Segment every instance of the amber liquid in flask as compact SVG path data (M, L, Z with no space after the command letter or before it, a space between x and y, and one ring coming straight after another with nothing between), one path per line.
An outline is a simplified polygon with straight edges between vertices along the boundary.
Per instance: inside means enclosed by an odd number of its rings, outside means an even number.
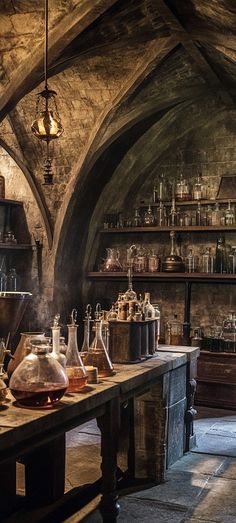
M20 405L32 408L50 408L61 399L68 386L68 378L65 371L61 365L49 352L49 345L45 344L35 346L32 344L31 353L25 357L12 374L9 384L9 387L14 397Z
M78 326L76 323L76 319L77 313L74 308L71 314L71 324L68 325L68 347L66 355L66 371L69 381L69 385L66 392L79 392L86 386L87 380L87 373L78 350L77 337L77 332Z
M84 364L88 366L98 367L98 377L102 377L101 378L110 376L114 374L114 369L106 349L102 336L102 320L95 320L95 338L91 347L89 348L87 356L85 357Z

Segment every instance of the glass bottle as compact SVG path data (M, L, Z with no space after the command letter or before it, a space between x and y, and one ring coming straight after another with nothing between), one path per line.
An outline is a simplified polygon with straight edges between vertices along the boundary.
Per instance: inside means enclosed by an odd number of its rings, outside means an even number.
M189 253L185 260L185 271L189 273L196 272L197 272L198 268L198 257L193 254L193 250L191 249L190 248Z
M114 371L113 366L110 359L105 346L102 336L102 320L95 320L95 338L93 344L89 349L87 354L84 360L84 364L87 366L92 366L98 368L98 377L107 377L113 375Z
M177 225L177 213L175 203L175 198L172 198L172 203L169 218L169 224L170 226L174 226Z
M152 210L151 205L149 205L147 210L145 211L144 216L144 226L150 226L154 225L155 220L154 217Z
M158 207L157 208L157 216L156 223L157 221L157 226L161 227L166 225L166 207L162 204L164 203L160 202Z
M198 202L196 213L196 225L199 226L202 224L202 217L201 204L202 203Z
M71 315L71 323L67 325L68 329L68 347L66 357L66 370L69 381L68 392L78 392L86 386L87 380L87 374L83 363L78 350L77 337L77 332L78 326L76 323L77 313L76 309L73 309Z
M138 273L145 272L146 266L146 256L145 251L143 247L139 247L137 250L137 252L134 258L134 272Z
M228 256L228 268L227 272L231 274L235 274L236 272L236 246L232 246L231 249L231 250Z
M201 174L198 174L196 182L194 183L193 190L193 200L201 200L203 198L202 183Z
M166 323L166 344L171 345L182 345L182 334L183 336L182 324L178 321L178 317L177 314L174 314L174 319L170 320Z
M175 194L175 199L178 201L186 201L191 199L191 194L189 185L183 177L181 172L179 180L176 185Z
M153 304L153 305L155 311L156 327L156 350L158 349L160 337L160 326L161 316L160 309L158 304Z
M60 350L60 328L59 324L60 314L56 314L53 321L52 332L52 350L51 354L65 369L66 365L66 357Z
M191 346L196 347L202 348L201 347L202 341L202 337L201 328L199 327L195 327L193 330L193 335L191 339Z
M21 362L25 356L31 352L32 345L44 344L47 343L47 340L44 332L25 332L21 333L19 342L14 353L14 358L10 358L7 368L7 372L9 379L13 372ZM50 348L49 351L50 353Z
M134 212L134 216L132 225L135 227L140 227L142 223L142 218L141 220L140 212L138 208L136 208Z
M160 266L160 261L158 257L155 253L154 250L151 250L151 252L147 257L147 271L152 273L158 271Z
M150 293L146 292L144 296L144 302L143 307L145 318L146 319L154 319L155 317L155 310L153 306L150 302Z
M221 212L220 207L218 202L216 202L212 211L212 225L215 226L220 225L221 219Z
M31 353L26 356L14 371L10 379L9 386L12 394L20 405L33 408L49 408L54 406L62 397L66 391L68 386L68 379L65 370L62 366L49 352L49 344L42 344L40 345L32 345Z
M80 352L82 360L84 359L84 358L87 354L90 344L90 325L92 320L91 319L91 311L92 309L90 304L88 304L86 308L86 311L84 321L83 319L84 325L84 335L82 347Z
M217 241L216 249L215 262L215 269L216 273L226 273L227 271L227 256L226 251L225 238L224 237L220 237Z
M18 280L18 276L15 268L11 268L8 273L7 275L6 290L8 291L15 292L19 290Z
M211 253L211 249L207 247L205 253L203 253L202 258L202 272L205 273L213 273L214 271L214 257Z
M225 225L234 225L235 223L235 213L234 211L231 207L231 203L232 202L228 201L228 205L224 215L225 223Z
M101 268L102 272L118 272L122 271L122 267L120 262L119 261L119 253L118 249L112 248L107 248L106 250L107 254L106 258Z
M206 211L206 226L211 226L212 224L212 210L210 206L211 205L208 205Z
M165 188L166 190L165 183L165 179L164 174L161 174L159 181L154 185L153 190L153 201L154 203L161 202L165 199Z
M6 291L7 278L5 273L1 270L0 271L0 292L2 292Z

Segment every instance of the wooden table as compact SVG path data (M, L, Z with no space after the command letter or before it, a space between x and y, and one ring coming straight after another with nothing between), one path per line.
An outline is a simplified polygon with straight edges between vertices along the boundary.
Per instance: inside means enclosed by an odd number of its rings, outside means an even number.
M33 504L40 506L47 504L49 513L51 504L58 500L64 499L65 461L65 432L89 420L96 418L101 431L102 480L100 510L105 523L116 522L119 509L117 498L117 463L118 441L121 431L120 415L125 404L131 401L133 423L129 432L129 448L128 471L131 476L150 473L150 461L154 463L151 473L151 480L158 482L163 479L166 466L166 447L168 436L166 429L166 420L173 403L173 398L176 394L173 388L174 381L178 384L180 374L185 377L182 388L178 385L176 406L180 404L179 398L181 394L181 408L186 409L186 397L179 391L186 387L187 354L166 352L140 364L134 365L115 365L116 374L103 380L99 384L88 387L86 392L74 394L66 394L56 408L49 410L32 410L18 407L12 400L0 411L0 477L1 481L0 498L0 521L17 521L3 515L13 511L18 523L32 521L31 508ZM15 465L18 460L23 460L25 467L26 494L23 520L17 506ZM151 419L143 418L143 405L151 409ZM148 444L146 449L142 447L143 438ZM34 512L34 523L39 520ZM184 415L181 417L184 426Z

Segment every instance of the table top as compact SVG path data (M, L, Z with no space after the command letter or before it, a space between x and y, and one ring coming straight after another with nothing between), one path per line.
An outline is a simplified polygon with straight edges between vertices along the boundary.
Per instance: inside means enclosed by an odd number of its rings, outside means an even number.
M0 407L0 459L2 459L4 452L14 450L18 446L22 446L26 445L28 440L34 438L39 441L46 434L61 433L81 424L85 421L85 416L89 419L96 416L96 410L105 405L110 401L123 395L132 393L139 389L143 386L147 387L153 383L158 377L187 363L188 358L186 354L182 352L176 352L175 350L170 352L162 352L143 362L136 364L114 364L115 374L107 378L100 379L99 383L94 385L89 385L79 393L66 393L61 400L55 407L48 409L32 409L19 407L9 392L8 395L8 402ZM193 353L198 350L193 347Z

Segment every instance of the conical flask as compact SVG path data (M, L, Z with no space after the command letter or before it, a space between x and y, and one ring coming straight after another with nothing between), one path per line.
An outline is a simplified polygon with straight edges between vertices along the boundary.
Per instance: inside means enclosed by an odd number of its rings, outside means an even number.
M26 356L14 371L10 379L9 386L12 394L16 399L20 405L35 408L49 408L59 401L67 389L69 382L65 370L49 352L49 344L41 344L39 345L32 345L31 349L31 353Z
M85 386L87 382L87 374L85 368L78 350L77 337L77 333L78 325L76 324L77 312L74 308L71 314L71 323L67 325L68 329L68 346L66 356L66 372L69 379L69 386L67 390L69 392L78 392L82 390Z
M62 352L61 354L60 345L60 328L59 324L60 314L56 314L54 318L52 329L52 349L51 356L53 356L65 369L66 365L66 357Z
M106 377L111 376L114 372L113 366L110 359L105 346L102 336L102 320L95 319L95 337L93 341L93 345L89 348L88 353L84 360L84 365L88 366L98 367L98 377Z

